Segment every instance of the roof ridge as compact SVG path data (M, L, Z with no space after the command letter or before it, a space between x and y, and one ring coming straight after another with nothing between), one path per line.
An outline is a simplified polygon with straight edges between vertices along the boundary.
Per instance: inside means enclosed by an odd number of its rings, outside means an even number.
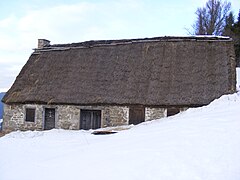
M229 37L221 36L199 35L201 36L165 36L148 38L144 38L126 39L106 40L92 40L74 43L58 44L47 45L41 48L33 49L36 51L42 51L61 50L65 50L71 48L84 48L95 47L104 46L125 44L138 43L150 42L167 41L231 41L233 40Z

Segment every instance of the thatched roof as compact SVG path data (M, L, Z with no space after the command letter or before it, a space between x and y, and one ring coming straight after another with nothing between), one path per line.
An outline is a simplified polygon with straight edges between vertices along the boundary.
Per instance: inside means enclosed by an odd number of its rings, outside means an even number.
M135 104L153 106L160 106L175 105L179 106L190 105L200 105L207 104L214 99L220 97L221 95L235 92L235 66L234 51L231 39L220 37L160 37L156 38L123 40L99 41L91 41L79 43L56 45L50 45L41 49L37 49L32 54L16 79L13 85L2 100L8 104L17 103L69 104L84 105L98 105L102 104L127 105Z

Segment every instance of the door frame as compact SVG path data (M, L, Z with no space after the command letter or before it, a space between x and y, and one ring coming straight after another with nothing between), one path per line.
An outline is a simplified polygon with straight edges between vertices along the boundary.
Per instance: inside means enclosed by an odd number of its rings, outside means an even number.
M136 124L139 124L146 121L145 116L145 106L137 105L133 106L135 105L131 106L129 106L129 122L128 123L129 125L134 123L130 123L131 116L130 118L131 114L130 110L131 111L133 109L141 109L143 112L143 121L142 121Z
M55 111L55 125L54 123L55 127L53 128L57 128L57 120L58 122L57 113L57 107L55 106L43 106L43 119L42 117L43 120L42 125L42 129L45 130L45 113L46 109L54 109Z
M80 113L79 128L81 130L83 130L82 125L82 111L88 111L92 112L96 111L94 112L98 111L100 115L100 127L99 128L103 127L102 126L102 121L103 113L102 115L103 111L99 109L80 109ZM91 128L92 130L92 127Z

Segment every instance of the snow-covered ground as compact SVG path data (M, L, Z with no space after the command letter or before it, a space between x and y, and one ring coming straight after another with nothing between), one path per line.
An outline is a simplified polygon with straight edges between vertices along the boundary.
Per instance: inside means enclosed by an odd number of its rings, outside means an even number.
M172 117L157 120L143 123L126 130L110 135L92 135L90 131L53 130L41 132L34 131L20 132L14 132L0 138L0 180L63 180L67 179L102 180L180 180L240 180L240 92L230 95L226 95L214 101L209 105L204 107L191 109Z
M240 68L236 68L236 74L237 84L236 87L237 85L237 90L240 91Z

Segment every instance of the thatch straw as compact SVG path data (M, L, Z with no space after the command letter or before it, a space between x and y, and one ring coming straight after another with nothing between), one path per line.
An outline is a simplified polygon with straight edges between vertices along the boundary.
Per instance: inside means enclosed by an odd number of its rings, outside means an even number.
M126 105L137 104L151 106L163 106L174 105L178 106L207 104L222 95L235 92L235 67L234 50L230 38L202 37L177 38L164 37L160 38L133 40L95 41L85 42L86 46L82 43L59 45L54 45L38 50L31 55L28 61L21 71L12 87L3 98L3 102L8 104L17 103L67 104L86 105L99 105L103 104ZM66 50L59 50L58 47L64 47Z

